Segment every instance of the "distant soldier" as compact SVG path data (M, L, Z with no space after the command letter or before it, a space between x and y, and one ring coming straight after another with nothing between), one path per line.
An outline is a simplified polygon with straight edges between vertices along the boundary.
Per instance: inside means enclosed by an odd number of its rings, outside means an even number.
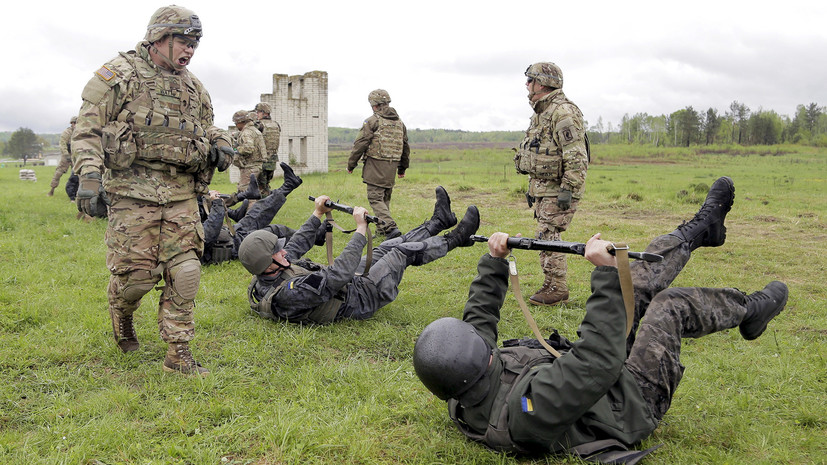
M260 182L260 174L262 170L262 165L267 156L264 137L253 123L253 118L248 110L240 110L233 114L233 121L239 131L236 148L237 152L234 163L240 170L240 178L238 184L238 190L226 204L233 205L239 201L238 195L246 191L250 181L250 176L254 176Z
M269 104L262 102L255 105L255 111L257 118L257 127L263 135L267 153L267 157L262 166L262 173L258 180L264 196L268 195L270 191L270 182L273 178L274 172L279 161L278 152L280 141L281 128L278 122L274 121L271 117L271 108Z
M362 176L367 188L368 201L376 216L385 222L377 228L377 233L386 235L387 240L400 236L401 232L390 214L390 202L396 177L403 178L409 165L409 149L406 127L399 117L395 109L389 106L391 99L387 91L380 89L370 92L368 99L374 114L365 120L354 144L347 166L348 173L352 173L360 159L364 160Z
M199 287L201 268L199 259L204 248L203 233L196 198L197 194L207 194L214 169L226 170L234 155L227 133L213 125L213 110L209 94L199 80L187 70L202 35L201 20L189 9L172 5L159 8L151 17L144 40L138 43L135 50L120 54L102 66L87 84L82 93L83 100L72 142L75 171L81 178L77 199L78 209L97 217L109 207L109 220L105 238L107 246L107 266L111 273L108 290L109 308L116 343L123 352L136 351L140 347L133 325L133 314L140 306L141 298L163 280L157 318L160 336L169 346L163 365L164 371L205 376L209 371L194 360L188 344L194 335L194 301Z
M63 131L60 137L59 146L61 153L61 158L53 176L50 186L51 188L47 195L52 197L55 190L58 186L62 175L68 171L70 172L65 188L67 194L70 200L74 202L78 186L78 177L71 168L72 164L71 151L71 139L77 119L74 115L70 120L70 126Z
M514 159L517 173L529 175L529 189L527 195L529 206L534 206L534 215L538 222L537 238L545 240L561 240L561 234L569 226L584 190L586 174L590 157L590 151L581 110L562 93L563 77L561 69L553 63L543 62L531 65L526 70L528 97L534 113L524 139ZM564 254L540 251L540 259L545 278L543 285L529 300L534 305L553 305L566 301L569 296L566 278L567 272L566 258Z

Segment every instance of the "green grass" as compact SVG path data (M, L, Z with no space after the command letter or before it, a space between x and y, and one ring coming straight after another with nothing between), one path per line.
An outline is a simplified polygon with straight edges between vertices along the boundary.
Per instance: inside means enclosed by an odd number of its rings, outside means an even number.
M53 198L45 196L53 168L37 167L38 183L18 181L18 166L0 167L0 388L0 464L202 464L579 463L560 458L526 459L495 453L466 440L447 418L445 406L419 383L410 364L414 340L425 325L442 316L460 316L483 244L456 250L438 262L406 271L399 299L367 321L308 328L262 320L250 312L244 295L250 278L238 262L204 268L197 304L194 355L213 372L204 380L164 374L161 369L165 346L157 335L156 314L158 291L151 291L136 315L141 350L124 355L114 346L106 305L105 222L79 222L61 187ZM665 445L643 462L648 464L745 463L827 463L827 319L825 315L827 151L801 147L698 150L595 146L585 197L564 240L585 242L595 231L642 251L652 236L669 231L696 212L708 186L720 175L731 175L736 185L736 203L727 219L728 239L724 247L698 250L675 286L732 286L751 293L776 278L791 286L788 306L758 341L744 342L736 330L685 342L682 358L687 370L664 423L642 446ZM481 208L481 235L500 230L532 236L536 227L522 195L527 179L514 173L510 150L416 150L412 154L411 170L394 191L394 215L402 229L412 228L431 215L434 186L446 186L458 217L471 202ZM304 185L291 196L276 221L296 227L309 216L312 206L306 195L325 195L352 205L366 204L359 172L345 173L346 153L331 153L329 174L304 176ZM569 257L571 302L564 307L532 310L544 332L554 328L573 339L589 292L590 265L580 257ZM501 338L531 335L511 294L503 310ZM543 281L535 252L515 251L527 294ZM214 185L225 192L232 189L226 174L219 174ZM316 248L309 257L324 263L324 249ZM352 218L335 214L342 226L352 226ZM347 238L337 232L336 249L341 250Z

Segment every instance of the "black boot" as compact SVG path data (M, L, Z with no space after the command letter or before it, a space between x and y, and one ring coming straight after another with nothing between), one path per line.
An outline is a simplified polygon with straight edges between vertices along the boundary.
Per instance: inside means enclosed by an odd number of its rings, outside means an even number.
M447 229L457 224L457 219L455 215L451 210L451 201L447 192L442 186L438 186L435 191L436 193L436 200L432 217L427 221L424 224L430 235L434 236Z
M283 177L284 179L283 183L277 190L285 196L289 195L293 190L297 188L302 184L303 180L298 176L297 176L289 165L281 161L280 166L283 171Z
M444 235L448 245L448 252L457 247L467 247L475 244L469 237L475 234L479 227L480 221L480 216L477 207L472 205L468 207L464 216L455 229Z
M783 310L787 301L788 295L788 288L784 283L777 281L772 281L762 290L749 295L746 299L747 314L739 326L740 334L747 340L753 340L757 338L765 331L767 324Z
M680 225L675 231L669 234L679 237L690 245L691 251L700 247L717 247L724 244L726 237L726 229L724 222L726 215L730 210L733 203L735 189L732 179L728 177L721 177L713 183L701 208L693 219Z
M259 188L256 176L251 174L250 177L250 182L248 188L243 192L239 193L238 198L239 201L248 200L256 200L261 199L261 192Z
M227 214L229 218L236 222L240 221L246 214L249 204L249 200L245 199L240 207L236 209L227 209Z

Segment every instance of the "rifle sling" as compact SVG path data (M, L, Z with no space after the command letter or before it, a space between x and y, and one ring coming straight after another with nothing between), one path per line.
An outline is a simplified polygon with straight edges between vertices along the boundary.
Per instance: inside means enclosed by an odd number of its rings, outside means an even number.
M366 258L366 264L364 270L361 274L363 276L367 276L372 263L373 248L372 241L372 236L369 224L366 230L367 247ZM328 263L329 266L332 265L334 260L333 255L333 235L332 230L325 233L325 239ZM344 233L351 233L356 230L346 230L337 224L333 218L331 212L326 212L326 218L327 222Z
M628 254L629 248L625 243L612 244L609 248L614 249L617 262L618 271L623 299L626 312L626 337L631 331L633 326L635 313L634 287L632 281Z
M509 264L509 273L513 291L525 318L532 331L539 342L546 350L557 358L561 357L561 354L549 344L546 341L542 335L523 298L519 284L515 258L511 255L508 260Z

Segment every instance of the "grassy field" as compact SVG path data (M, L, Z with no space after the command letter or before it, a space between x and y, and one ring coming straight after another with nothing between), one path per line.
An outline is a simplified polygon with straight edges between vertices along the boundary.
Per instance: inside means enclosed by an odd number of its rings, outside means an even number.
M53 198L45 196L54 167L36 167L38 182L19 181L17 166L0 167L0 389L0 464L456 464L579 463L567 458L520 458L493 452L466 440L448 420L445 406L420 384L410 364L414 340L425 325L442 316L460 316L478 258L487 250L483 244L456 250L438 262L407 270L399 299L367 321L308 328L262 320L249 311L245 294L249 276L238 262L204 268L197 303L194 354L212 373L203 380L162 373L165 344L158 338L155 320L158 291L150 292L135 317L141 350L123 355L113 343L106 305L105 222L79 222L61 187ZM564 239L583 242L596 232L642 251L652 236L669 231L696 212L710 183L723 174L734 178L736 202L727 220L729 235L724 247L698 250L675 286L732 286L751 293L777 278L790 286L789 305L760 339L747 343L736 330L685 342L682 360L688 369L664 423L642 446L665 445L643 462L649 464L798 464L827 463L827 292L824 285L827 232L827 151L798 147L643 150L639 148L595 146L584 201ZM431 214L435 185L446 186L458 217L470 203L481 208L483 235L502 230L532 236L535 224L522 196L527 178L515 174L508 149L413 150L411 168L394 192L394 215L403 230L416 226ZM347 204L366 204L361 176L345 172L346 153L331 153L330 174L305 176L303 186L292 195L275 221L297 227L312 211L307 196L326 194ZM568 258L572 300L564 307L532 310L543 331L556 328L573 340L589 291L590 264L578 256ZM543 281L535 252L515 251L525 293L533 291ZM502 338L531 335L511 294L503 308ZM219 174L214 185L225 192L232 189L226 174ZM324 263L324 251L318 248L308 256ZM348 238L337 233L336 248L340 250ZM352 219L338 213L339 223L352 226Z

